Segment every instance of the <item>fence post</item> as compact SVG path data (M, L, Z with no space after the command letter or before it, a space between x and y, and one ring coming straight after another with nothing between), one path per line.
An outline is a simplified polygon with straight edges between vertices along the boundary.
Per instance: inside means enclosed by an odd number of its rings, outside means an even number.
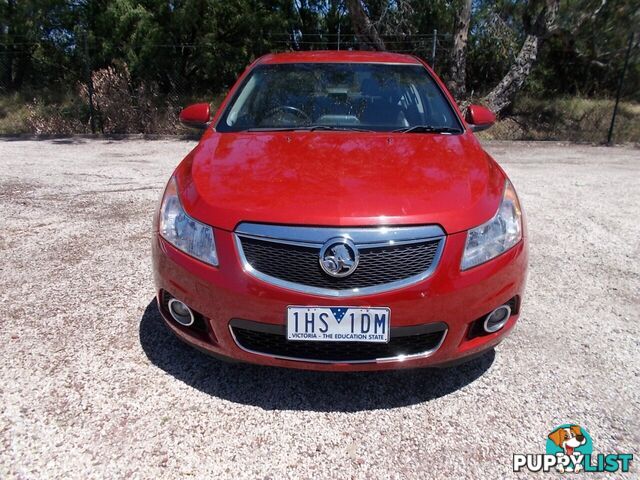
M619 83L616 95L616 99L612 116L610 127L608 133L607 141L607 145L612 145L612 137L619 101L628 64L634 36L633 30L629 35L629 41L624 64Z
M431 66L434 70L435 68L436 54L437 34L437 29L434 29L433 32L432 48L431 61Z
M87 80L88 93L89 101L89 105L90 123L92 134L96 133L95 119L95 115L93 99L93 85L91 76L91 72L89 55L88 50L87 33L85 30L83 37L84 56L85 62L85 68Z

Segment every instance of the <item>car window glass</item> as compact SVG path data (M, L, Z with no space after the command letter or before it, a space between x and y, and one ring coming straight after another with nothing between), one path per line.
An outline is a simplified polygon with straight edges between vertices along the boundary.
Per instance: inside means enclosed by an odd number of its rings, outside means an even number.
M256 67L238 90L217 126L218 131L239 131L248 129L291 128L316 126L339 127L350 126L382 131L387 131L419 125L457 129L462 128L446 97L424 67L415 65L324 63L297 63L293 64L269 64Z

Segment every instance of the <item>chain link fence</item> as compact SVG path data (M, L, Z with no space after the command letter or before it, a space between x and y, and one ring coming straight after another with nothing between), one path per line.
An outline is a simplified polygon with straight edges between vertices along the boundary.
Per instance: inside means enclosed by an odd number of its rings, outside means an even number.
M181 108L191 103L205 101L216 107L236 77L252 59L264 53L303 50L356 50L368 48L352 35L318 33L306 34L296 31L289 33L267 33L254 53L222 51L218 45L205 43L149 43L144 46L155 53L146 68L152 70L155 63L166 65L166 58L181 64L158 70L152 76L139 66L133 72L126 60L111 60L104 57L102 48L97 48L95 43L108 40L93 38L77 46L76 51L66 53L74 62L55 64L53 56L39 56L33 53L47 46L38 43L14 42L10 51L0 45L0 134L15 134L19 133L61 135L97 133L102 134L140 133L145 134L184 134L190 131L178 123L178 115ZM614 98L591 100L581 98L535 99L524 96L513 107L502 127L498 125L490 136L497 138L555 139L599 142L607 139L615 102ZM439 74L448 70L453 44L452 34L445 32L433 31L425 34L381 36L388 50L418 56L430 63ZM617 109L617 118L611 136L614 141L640 142L640 105L634 101L638 92L631 91L621 81L619 92L621 100ZM30 69L44 79L39 84L16 89L13 68L19 55L29 53ZM637 60L637 45L630 45L630 64ZM620 76L622 72L607 73Z
M13 42L11 51L0 49L0 134L24 133L41 134L79 134L96 133L107 134L130 133L157 134L181 134L187 131L178 123L178 115L181 108L190 103L206 100L216 107L244 67L255 58L265 53L305 50L358 50L368 48L353 35L314 33L309 35L296 30L291 33L268 33L261 43L269 48L258 48L255 53L231 52L228 59L217 45L204 42L192 43L146 43L145 48L154 50L158 63L169 57L187 63L187 67L173 65L154 75L148 75L139 68L133 72L126 60L104 61L101 49L91 45L108 39L92 39L77 46L76 51L70 53L73 60L72 64L55 64L32 53L44 47L41 43ZM435 32L407 37L383 36L388 50L420 56L433 64L447 57L451 35ZM50 76L38 84L15 89L11 70L20 54L29 54L30 71L44 73L61 70L61 74ZM216 66L226 62L230 64L221 75L216 75ZM218 55L218 60L209 58Z

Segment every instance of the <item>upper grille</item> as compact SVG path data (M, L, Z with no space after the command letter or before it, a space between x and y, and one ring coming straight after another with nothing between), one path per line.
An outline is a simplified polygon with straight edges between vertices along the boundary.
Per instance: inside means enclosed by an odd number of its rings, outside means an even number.
M435 257L440 241L436 240L410 244L379 248L360 248L360 261L354 273L345 278L331 278L323 272L319 264L319 249L250 238L241 238L241 240L246 260L254 269L270 276L290 282L322 288L340 290L371 287L401 280L421 273L429 269Z
M253 224L242 224L236 231L237 245L247 271L265 281L298 291L337 296L360 295L398 288L425 279L435 268L444 245L444 233L439 227L357 228L351 229L339 228L288 227ZM323 244L328 240L346 236L352 239L359 252L359 263L354 272L347 277L337 278L330 276L323 271L319 262L319 255Z

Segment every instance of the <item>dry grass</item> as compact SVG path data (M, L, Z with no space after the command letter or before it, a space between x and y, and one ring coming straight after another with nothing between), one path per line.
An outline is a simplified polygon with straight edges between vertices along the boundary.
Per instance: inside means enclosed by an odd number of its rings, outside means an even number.
M104 134L155 134L180 135L190 132L179 124L178 116L181 106L200 101L207 101L201 97L181 96L160 94L157 86L150 84L135 84L132 80L125 64L106 68L92 72L96 132ZM68 92L62 96L44 92L40 95L25 94L0 96L0 134L11 135L26 133L41 135L67 135L91 133L89 102L87 87L83 84L77 84ZM216 106L219 102L221 97L210 94L209 99Z
M558 98L549 101L524 97L518 100L514 106L512 115L499 121L493 128L481 134L482 139L509 140L550 140L595 143L602 143L606 141L614 105L614 100L598 99L587 99L578 97ZM640 104L628 102L620 102L613 137L614 143L640 143Z
M0 95L0 134L14 134L29 133L29 128L27 122L29 115L29 111L27 103L18 94Z
M489 140L550 140L595 143L603 143L606 139L613 108L613 100L589 99L574 97L542 100L523 97L517 100L511 115L501 120L490 130L480 133L481 138ZM105 71L94 72L96 106L99 110L98 129L107 134L120 133L183 134L187 131L177 121L179 106L205 99L166 98L162 103L157 101L158 96L152 88L144 87L131 88L127 72ZM51 101L28 99L18 94L0 96L0 134L11 135L28 133L70 135L90 132L86 91L80 90L77 95L70 95ZM640 103L620 102L613 138L615 143L640 143ZM221 101L220 95L212 98L213 108Z

